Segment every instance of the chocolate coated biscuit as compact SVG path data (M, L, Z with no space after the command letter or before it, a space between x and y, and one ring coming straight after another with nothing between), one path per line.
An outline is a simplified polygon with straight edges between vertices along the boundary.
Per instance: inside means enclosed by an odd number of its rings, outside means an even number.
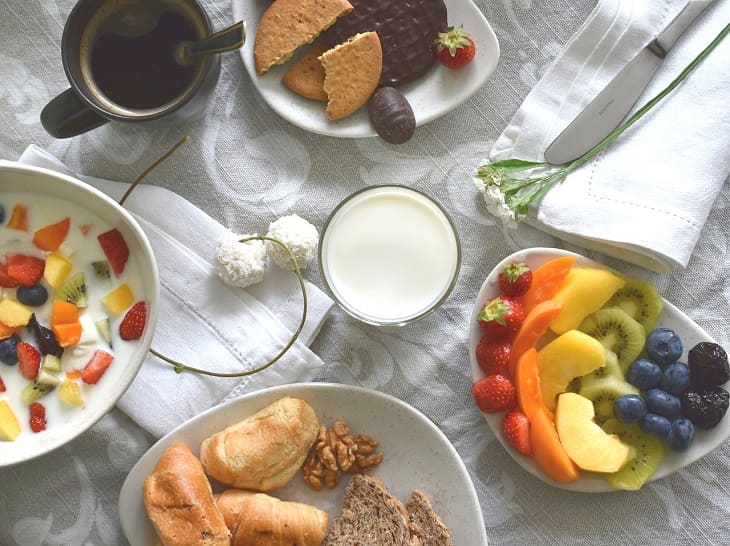
M447 28L447 11L443 0L350 0L354 10L338 20L323 36L332 46L341 43L356 34L375 30L378 34L383 50L383 68L380 81L381 86L396 87L416 79L428 70L436 60L436 48L435 43L438 34Z

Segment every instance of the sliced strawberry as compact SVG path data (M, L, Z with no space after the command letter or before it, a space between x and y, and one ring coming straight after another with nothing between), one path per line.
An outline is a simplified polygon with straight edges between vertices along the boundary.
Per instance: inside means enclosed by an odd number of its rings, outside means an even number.
M515 387L509 379L501 375L489 375L473 385L472 394L477 405L481 411L488 413L503 411L511 408L515 406L517 402Z
M33 346L23 342L18 342L16 349L18 361L18 368L23 377L29 380L33 380L37 377L41 362L41 355Z
M533 456L533 451L530 433L530 424L528 419L520 410L512 410L506 413L502 421L502 433L506 442L514 447L521 454L531 457Z
M121 233L115 228L98 236L98 240L112 268L117 276L121 275L124 269L129 256L129 249Z
M31 256L20 254L8 254L6 258L7 272L8 277L19 284L26 286L32 286L38 283L42 278L45 266L45 260Z
M96 384L115 358L110 354L102 350L96 350L89 362L86 365L81 375L81 380L88 384Z
M14 288L18 286L18 283L12 279L8 275L7 268L6 264L0 263L0 287L9 288Z
M119 326L119 332L122 339L127 340L137 340L142 336L146 322L146 318L147 314L146 309L146 305L144 301L141 301L134 304L127 312Z
M36 433L40 432L46 429L47 424L45 407L40 402L32 402L29 407L30 413L30 418L29 423L32 431Z
M67 217L56 223L47 226L38 230L34 233L33 242L38 248L49 251L54 251L58 249L65 239L68 233L70 225L70 218Z
M0 393L5 392L7 390L5 385L4 382L0 376Z

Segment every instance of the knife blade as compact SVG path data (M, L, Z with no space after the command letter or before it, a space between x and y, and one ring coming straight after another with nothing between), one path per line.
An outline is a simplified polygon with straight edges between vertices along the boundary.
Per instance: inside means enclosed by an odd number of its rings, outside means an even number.
M691 25L715 0L691 0L650 44L640 51L568 125L548 147L544 155L547 162L556 165L567 163L579 157L596 145L615 128L619 125L638 100L658 69L666 55L680 37Z

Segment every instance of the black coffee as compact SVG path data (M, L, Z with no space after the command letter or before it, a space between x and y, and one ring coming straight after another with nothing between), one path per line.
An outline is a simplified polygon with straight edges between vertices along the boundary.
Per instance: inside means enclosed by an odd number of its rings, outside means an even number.
M139 37L128 37L110 32L103 34L96 40L91 53L91 74L99 89L111 100L121 106L134 109L146 109L160 107L182 94L194 77L196 68L180 66L175 60L174 53L176 45L183 41L197 41L198 35L194 25L182 15L172 12L160 13L157 25L153 30Z

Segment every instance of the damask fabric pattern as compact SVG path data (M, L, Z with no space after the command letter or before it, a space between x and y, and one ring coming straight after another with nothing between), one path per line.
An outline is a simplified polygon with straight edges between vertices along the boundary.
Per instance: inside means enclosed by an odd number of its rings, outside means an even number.
M475 96L451 114L418 129L411 142L394 148L377 139L341 140L309 134L278 118L257 95L237 55L225 56L221 79L203 120L181 127L145 131L113 123L75 139L54 142L43 130L37 118L45 102L67 87L59 54L60 36L73 0L0 0L0 159L16 159L31 142L48 150L77 172L129 182L186 132L193 139L180 154L153 173L146 182L174 190L237 232L263 231L274 218L294 212L320 226L337 202L356 189L382 182L402 182L437 197L457 223L464 251L461 274L453 294L440 310L419 323L400 329L379 329L359 324L335 309L312 348L326 362L317 379L360 385L393 394L423 411L447 434L466 463L477 489L491 544L726 544L730 535L730 499L726 483L730 462L730 442L676 474L649 485L639 492L590 495L563 492L537 480L511 460L471 402L467 334L473 299L488 271L507 254L528 246L552 246L580 250L530 228L508 232L490 218L473 188L470 175L552 59L593 8L595 0L529 0L477 1L501 40L502 56L497 72ZM116 409L73 443L31 462L0 471L0 545L125 545L118 522L117 499L124 476L154 440ZM727 347L730 343L730 260L730 186L724 185L687 270L651 277L664 295ZM231 6L226 0L203 0L217 29L231 22ZM646 273L613 259L607 264L627 274ZM315 267L307 271L308 279L321 286Z

